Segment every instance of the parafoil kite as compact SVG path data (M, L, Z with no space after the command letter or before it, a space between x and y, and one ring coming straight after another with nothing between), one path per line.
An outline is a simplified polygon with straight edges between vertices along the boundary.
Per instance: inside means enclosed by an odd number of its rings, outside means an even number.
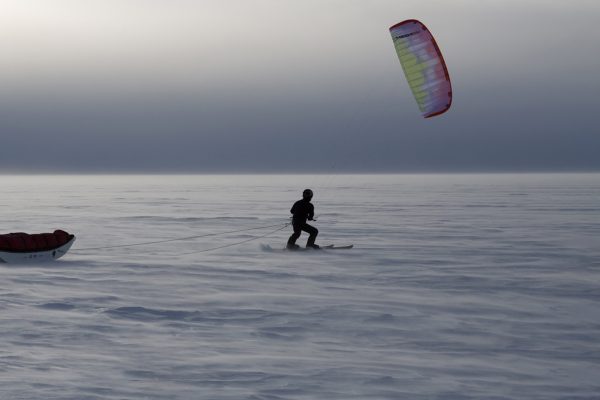
M442 114L449 109L452 101L452 92L449 74L440 50L435 40L427 28L419 21L413 19L401 22L389 28L397 54L411 89L422 114L426 118Z

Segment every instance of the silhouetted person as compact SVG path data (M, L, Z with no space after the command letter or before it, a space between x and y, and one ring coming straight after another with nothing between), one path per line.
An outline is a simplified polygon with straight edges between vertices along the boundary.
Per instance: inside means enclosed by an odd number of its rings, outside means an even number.
M308 232L309 236L306 246L308 248L313 248L317 249L320 247L314 243L318 233L317 229L306 222L308 220L312 221L314 216L314 206L310 202L313 196L312 190L308 189L303 191L303 198L295 203L294 204L290 211L293 215L292 219L293 233L290 237L287 244L287 249L296 249L300 247L294 243L300 236L302 231Z

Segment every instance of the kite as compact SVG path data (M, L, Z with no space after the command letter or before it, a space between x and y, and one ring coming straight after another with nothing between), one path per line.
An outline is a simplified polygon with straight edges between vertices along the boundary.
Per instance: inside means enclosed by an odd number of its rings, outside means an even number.
M449 73L437 43L428 29L419 21L412 19L396 24L389 28L398 57L416 101L424 118L432 117L446 112L450 107L452 100L452 91Z

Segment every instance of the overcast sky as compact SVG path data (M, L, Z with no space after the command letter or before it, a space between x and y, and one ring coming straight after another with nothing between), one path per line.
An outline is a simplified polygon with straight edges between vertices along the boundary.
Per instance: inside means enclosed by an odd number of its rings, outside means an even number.
M565 170L600 170L600 1L472 0L71 0L0 0L0 139L0 172L351 172L364 171L415 172ZM444 55L452 79L454 98L452 107L445 115L423 120L401 70L388 30L390 25L412 18L421 20L432 31Z

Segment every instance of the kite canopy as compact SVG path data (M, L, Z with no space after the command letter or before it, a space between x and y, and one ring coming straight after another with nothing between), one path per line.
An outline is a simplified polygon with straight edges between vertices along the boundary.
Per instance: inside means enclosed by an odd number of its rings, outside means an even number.
M441 114L449 109L452 101L452 90L448 70L438 46L435 40L427 28L420 22L416 20L405 20L389 28L397 54L411 89L423 116L427 118Z

